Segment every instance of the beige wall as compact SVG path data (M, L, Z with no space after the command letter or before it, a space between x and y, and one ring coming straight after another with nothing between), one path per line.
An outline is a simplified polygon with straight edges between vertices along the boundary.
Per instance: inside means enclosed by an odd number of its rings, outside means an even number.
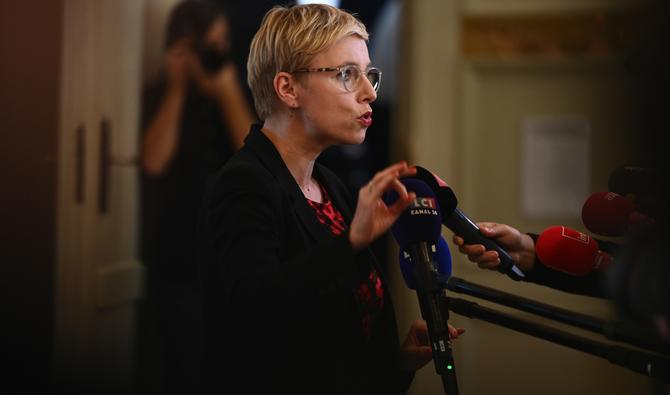
M600 1L497 1L419 0L406 2L409 31L405 36L408 63L404 64L404 81L402 125L404 138L410 142L409 160L441 175L456 190L460 207L475 220L490 220L508 223L524 231L540 232L550 225L561 224L583 230L579 216L532 217L524 214L521 204L522 167L521 120L528 115L580 116L591 124L590 193L606 190L608 173L615 167L630 160L629 139L634 129L630 97L621 63L615 60L593 61L570 59L559 61L475 61L463 58L459 51L459 20L462 15L480 13L495 15L530 12L548 13L604 6ZM597 357L483 322L451 314L450 323L468 330L455 344L455 365L461 394L633 394L650 392L653 384L645 377ZM604 300L568 294L537 285L517 283L497 273L478 269L452 247L454 262L453 275L481 284L572 310L604 318L612 318L612 307ZM401 333L405 333L411 321L421 316L415 294L407 289L397 271L394 278ZM443 393L439 378L431 364L418 373L410 394ZM605 338L462 295L453 295L478 302L483 305L599 340ZM449 241L452 233L445 228L443 233Z

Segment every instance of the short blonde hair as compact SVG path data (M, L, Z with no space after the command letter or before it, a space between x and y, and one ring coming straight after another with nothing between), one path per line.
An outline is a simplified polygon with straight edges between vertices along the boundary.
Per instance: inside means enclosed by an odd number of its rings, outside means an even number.
M270 116L278 101L273 84L274 78L279 71L289 72L306 67L317 54L326 49L340 39L347 36L356 35L367 41L368 33L362 22L348 12L323 4L308 4L289 7L277 6L266 13L259 29L253 38L247 63L248 83L253 95L256 111L260 119L264 120Z

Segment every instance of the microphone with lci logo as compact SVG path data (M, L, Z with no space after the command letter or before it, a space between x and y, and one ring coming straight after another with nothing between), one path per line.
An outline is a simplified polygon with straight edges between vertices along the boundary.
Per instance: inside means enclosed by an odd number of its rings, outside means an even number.
M438 266L435 261L433 247L438 244L441 237L442 217L441 209L434 192L426 183L421 180L413 178L401 178L400 181L410 193L414 192L416 196L409 206L392 226L391 231L401 249L407 253L408 259L412 264L413 275L409 284L415 287L419 301L421 315L427 324L429 337L432 345L433 359L436 371L442 378L444 389L447 394L458 394L458 389L448 327L448 310L444 304L443 289L439 279ZM392 205L398 198L398 193L392 190L385 194L384 200L387 205Z

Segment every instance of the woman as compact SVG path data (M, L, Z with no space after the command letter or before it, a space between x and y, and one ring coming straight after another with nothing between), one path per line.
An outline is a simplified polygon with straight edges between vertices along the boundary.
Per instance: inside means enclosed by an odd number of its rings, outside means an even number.
M397 179L416 172L401 161L379 172L360 192L355 211L344 184L315 160L324 149L335 144L361 144L372 121L372 105L382 74L370 65L366 42L368 35L363 25L350 14L326 5L305 5L270 9L253 40L248 61L248 80L262 124L253 126L242 148L216 176L204 203L201 219L203 277L205 308L207 383L235 394L400 394L408 388L415 371L432 359L424 321L417 321L400 348L393 309L382 274L367 246L388 229L414 198ZM401 196L391 207L384 204L381 196L388 190L394 190Z

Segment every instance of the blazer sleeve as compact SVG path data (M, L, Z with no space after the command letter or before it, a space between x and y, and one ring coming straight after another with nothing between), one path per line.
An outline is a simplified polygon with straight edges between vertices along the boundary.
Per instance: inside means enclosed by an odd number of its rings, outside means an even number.
M531 282L546 286L563 291L580 295L604 298L604 283L605 279L602 272L593 271L585 276L573 276L553 269L544 265L536 255L533 269L525 273L526 276L523 281ZM536 244L538 237L537 234L528 233Z

